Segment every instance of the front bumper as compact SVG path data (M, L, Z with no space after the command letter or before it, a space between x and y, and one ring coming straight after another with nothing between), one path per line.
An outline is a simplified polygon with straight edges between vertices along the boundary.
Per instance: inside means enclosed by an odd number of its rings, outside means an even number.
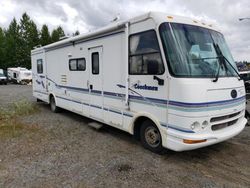
M7 80L5 79L0 79L0 84L7 84Z
M192 150L200 148L222 142L231 138L239 134L244 128L247 122L246 118L241 118L237 123L232 126L216 131L205 133L200 134L198 133L186 133L180 132L176 130L169 129L163 133L163 138L161 139L166 139L166 142L163 142L163 146L167 148L175 151L179 151ZM187 144L183 142L184 139L191 140L206 140L206 142L199 143L193 144Z

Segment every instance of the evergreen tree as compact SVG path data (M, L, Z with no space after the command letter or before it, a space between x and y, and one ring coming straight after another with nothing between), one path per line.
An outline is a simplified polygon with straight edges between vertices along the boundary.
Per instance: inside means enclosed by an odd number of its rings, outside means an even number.
M26 67L26 68L30 68L31 66L31 59L30 54L32 49L39 44L39 37L38 30L36 25L30 18L27 14L28 13L24 13L20 21L20 31L22 42L23 49L21 55L20 61L20 65Z
M0 26L0 68L5 68L5 59L6 61L5 56L5 45L4 47L5 43L5 35L3 30Z
M51 43L51 39L48 27L47 25L43 25L41 30L41 34L40 38L41 36L40 40L40 44L43 46L47 45Z
M79 34L81 33L77 30L74 34L73 32L73 36L81 35Z
M32 49L39 44L46 45L50 43L59 41L61 37L65 36L64 30L60 26L53 30L52 35L50 35L47 25L42 26L41 32L39 32L35 23L30 18L27 13L24 13L21 18L19 24L14 17L9 26L6 30L0 27L0 68L6 69L10 67L22 67L31 68L31 59L30 55Z
M5 54L5 64L4 68L19 66L21 65L19 61L19 60L22 56L22 46L20 32L20 28L15 18L11 21L11 22L6 32L5 33L5 50L4 48Z
M52 42L56 42L60 40L60 38L65 36L65 34L61 26L59 26L59 27L53 30L51 36Z

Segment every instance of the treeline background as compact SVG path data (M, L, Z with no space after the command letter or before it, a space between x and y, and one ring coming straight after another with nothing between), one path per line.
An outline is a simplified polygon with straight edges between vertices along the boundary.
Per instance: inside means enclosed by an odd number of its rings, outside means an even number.
M45 23L42 27L40 31L36 24L30 17L27 13L24 13L19 21L19 22L14 18L11 22L8 28L0 28L0 69L6 69L10 67L25 67L29 69L31 68L31 56L30 58L31 50L36 46L41 45L43 46L60 40L60 38L65 36L65 32L61 26L53 29L51 33L50 33L47 25ZM76 31L73 35L78 35L80 31Z

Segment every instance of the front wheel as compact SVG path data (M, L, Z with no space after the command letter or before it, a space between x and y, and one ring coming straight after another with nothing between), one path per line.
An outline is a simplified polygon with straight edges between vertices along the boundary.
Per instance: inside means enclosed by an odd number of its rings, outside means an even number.
M55 98L52 96L50 98L50 107L52 112L57 113L60 111L60 108L56 106Z
M160 132L153 122L149 120L147 120L142 123L142 126L140 130L140 134L141 142L144 148L145 148L153 152L157 153L161 153L165 150L164 149L162 146L162 140Z

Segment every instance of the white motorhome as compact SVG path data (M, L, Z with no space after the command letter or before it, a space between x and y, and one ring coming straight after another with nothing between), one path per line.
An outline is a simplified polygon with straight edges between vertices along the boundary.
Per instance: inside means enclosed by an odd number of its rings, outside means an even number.
M32 79L32 74L31 70L29 70L25 68L19 67L15 67L17 68L9 68L7 69L8 79L13 82L21 84L27 84L31 83Z
M155 152L159 152L166 148L177 151L191 150L224 141L237 135L244 129L246 122L244 117L245 109L245 91L243 81L240 79L233 59L222 34L212 26L192 19L155 12L151 12L123 22L116 22L102 29L67 39L36 49L32 50L33 92L34 97L50 104L52 111L56 112L60 107L128 132L140 139L144 147Z

